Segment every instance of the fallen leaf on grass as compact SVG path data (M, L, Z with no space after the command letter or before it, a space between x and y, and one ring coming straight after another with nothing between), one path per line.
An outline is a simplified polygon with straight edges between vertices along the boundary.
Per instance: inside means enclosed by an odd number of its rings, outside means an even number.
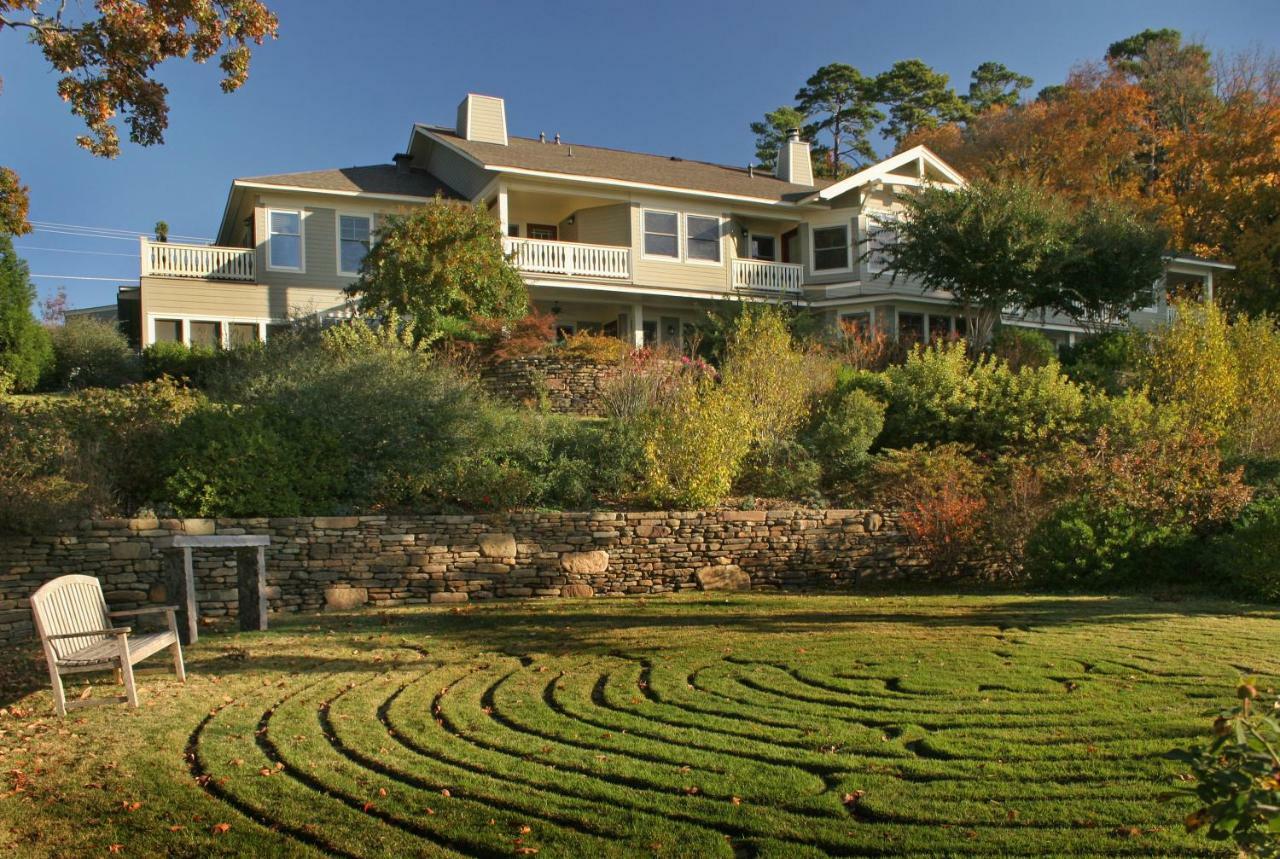
M117 844L110 844L108 847L108 851L111 853L119 853L123 852L124 846L121 844L115 843Z
M222 822L213 825L210 831L214 834L223 834L230 830L231 826L229 823Z

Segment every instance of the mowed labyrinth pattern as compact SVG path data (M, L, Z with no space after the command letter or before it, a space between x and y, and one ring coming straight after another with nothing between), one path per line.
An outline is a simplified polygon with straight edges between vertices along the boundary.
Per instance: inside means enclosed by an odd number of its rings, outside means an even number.
M1179 769L1161 755L1206 735L1208 711L1227 704L1241 671L1275 679L1280 627L1273 614L1233 615L1239 607L1188 608L1139 599L948 597L887 598L736 596L502 605L296 622L277 633L210 640L203 671L222 670L225 693L192 725L183 750L187 774L236 827L284 850L343 856L540 856L1213 855L1217 847L1182 830L1189 801L1174 797Z

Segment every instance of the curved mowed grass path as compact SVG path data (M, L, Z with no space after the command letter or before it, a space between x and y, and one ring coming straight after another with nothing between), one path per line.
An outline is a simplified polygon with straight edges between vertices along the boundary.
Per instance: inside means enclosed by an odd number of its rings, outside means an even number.
M266 635L209 637L190 652L193 680L184 691L157 674L144 677L153 705L135 713L90 710L76 740L124 768L140 809L110 800L99 815L104 837L134 852L296 853L342 856L541 856L1214 855L1215 845L1184 833L1180 821L1192 806L1176 797L1179 770L1161 755L1205 734L1208 710L1225 705L1242 670L1272 681L1280 674L1280 623L1273 612L1227 604L1161 603L1144 598L950 597L806 597L753 595L513 604L288 620ZM18 834L11 849L97 844L73 825L98 810L78 802L73 765L59 803L26 803L41 836ZM48 706L41 692L26 705Z

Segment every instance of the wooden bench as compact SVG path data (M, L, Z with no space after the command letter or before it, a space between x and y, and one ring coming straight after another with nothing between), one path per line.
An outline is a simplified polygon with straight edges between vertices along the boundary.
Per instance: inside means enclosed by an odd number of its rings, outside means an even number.
M36 629L42 644L49 671L57 713L62 716L71 708L107 703L126 702L136 709L138 702L132 666L165 648L170 650L177 679L185 683L185 672L175 616L176 606L157 606L125 611L108 611L99 580L92 576L68 575L47 582L31 595L31 604ZM126 695L67 702L61 678L65 674L113 669L125 687ZM168 630L134 635L130 627L111 627L112 619L164 612L167 616Z

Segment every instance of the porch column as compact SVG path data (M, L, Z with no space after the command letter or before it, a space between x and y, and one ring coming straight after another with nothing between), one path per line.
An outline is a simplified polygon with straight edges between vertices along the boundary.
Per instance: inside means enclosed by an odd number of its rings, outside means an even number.
M634 348L643 348L645 344L644 339L643 320L643 306L639 303L634 303L631 307L630 315L632 332L632 340Z
M505 183L500 183L498 187L497 198L497 209L498 219L500 223L500 233L504 238L508 236L508 226L509 222L508 205L508 195Z
M1205 279L1205 298L1207 303L1212 304L1214 300L1214 283L1212 270L1206 272Z

